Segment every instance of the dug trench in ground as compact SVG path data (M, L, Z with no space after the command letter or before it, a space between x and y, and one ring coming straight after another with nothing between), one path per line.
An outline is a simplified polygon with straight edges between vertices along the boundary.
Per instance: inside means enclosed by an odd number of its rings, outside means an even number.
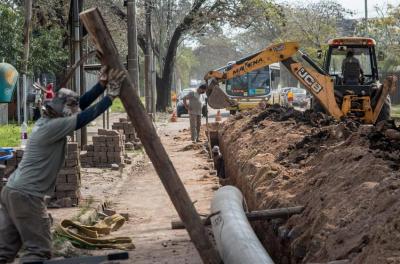
M400 263L400 175L399 171L400 147L399 129L390 123L382 123L375 126L361 126L355 122L348 122L337 123L325 116L307 111L303 113L289 109L273 106L264 110L255 110L234 116L219 126L219 143L224 157L226 182L240 188L245 196L249 210L253 210L304 205L304 213L288 218L255 223L254 227L260 239L276 263L325 263L337 260L346 260L342 263Z

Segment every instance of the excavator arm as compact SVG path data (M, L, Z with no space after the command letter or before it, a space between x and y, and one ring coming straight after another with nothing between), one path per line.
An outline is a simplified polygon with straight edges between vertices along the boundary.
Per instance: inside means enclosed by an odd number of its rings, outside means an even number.
M298 44L295 42L287 42L269 46L263 50L241 59L232 64L218 70L208 72L204 78L206 81L213 78L219 81L232 79L233 78L261 68L274 63L279 62L285 59L292 57L298 50Z
M315 98L329 114L338 119L343 116L343 112L338 107L335 99L333 85L333 79L308 58L299 50L299 46L297 42L287 42L269 46L265 49L240 60L224 68L217 70L208 72L204 78L208 84L207 94L209 98L209 104L214 108L223 108L232 105L233 101L219 88L218 83L247 73L277 62L281 62L304 86ZM301 63L294 60L293 57L298 51L314 68L306 67Z

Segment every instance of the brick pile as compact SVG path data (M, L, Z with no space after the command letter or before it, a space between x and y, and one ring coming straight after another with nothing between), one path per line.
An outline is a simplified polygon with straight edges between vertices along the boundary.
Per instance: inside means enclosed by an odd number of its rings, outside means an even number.
M80 196L81 175L80 174L80 164L78 148L78 144L74 142L69 142L67 145L67 151L64 163L57 177L56 182L55 194L53 196L51 201L61 207L70 207L79 204Z
M82 151L80 156L81 166L84 167L91 167L110 168L114 164L123 164L125 151L125 136L117 131L113 130L99 129L97 136L93 136L93 145L86 145L85 151Z
M118 122L113 123L112 128L114 130L122 130L124 135L125 135L125 141L133 143L137 138L135 134L134 128L132 123L130 122L125 118L120 118Z

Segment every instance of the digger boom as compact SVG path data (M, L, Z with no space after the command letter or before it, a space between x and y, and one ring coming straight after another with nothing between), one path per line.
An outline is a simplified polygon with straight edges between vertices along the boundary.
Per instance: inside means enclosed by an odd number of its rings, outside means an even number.
M301 82L307 91L312 94L315 99L329 115L338 120L352 111L352 102L358 100L363 102L361 112L364 112L363 120L367 123L376 123L383 104L389 92L395 86L396 78L389 78L385 81L376 104L375 109L372 109L370 96L352 96L348 95L344 96L341 108L339 107L335 97L334 88L334 79L325 70L321 68L306 55L299 50L299 44L296 42L286 42L284 43L271 45L264 49L225 67L220 69L208 72L204 78L208 83L211 80L207 94L212 97L208 101L215 102L213 106L218 106L225 107L233 102L218 86L218 83L240 76L277 62L281 62L297 80ZM301 56L312 67L307 67L301 62L296 61L293 57L298 51ZM215 94L215 97L224 98L221 100L212 98ZM214 93L213 89L221 90Z

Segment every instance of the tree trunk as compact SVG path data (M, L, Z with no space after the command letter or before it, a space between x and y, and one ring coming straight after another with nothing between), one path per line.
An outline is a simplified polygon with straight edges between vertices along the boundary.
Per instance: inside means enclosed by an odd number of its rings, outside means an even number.
M191 10L185 17L175 30L170 41L167 52L163 69L161 82L158 84L157 82L157 95L158 93L157 102L157 111L165 112L167 107L169 106L171 102L170 98L173 72L174 70L176 53L179 45L179 42L182 36L187 30L191 28L194 22L194 18L198 12L205 0L197 0L193 5Z

